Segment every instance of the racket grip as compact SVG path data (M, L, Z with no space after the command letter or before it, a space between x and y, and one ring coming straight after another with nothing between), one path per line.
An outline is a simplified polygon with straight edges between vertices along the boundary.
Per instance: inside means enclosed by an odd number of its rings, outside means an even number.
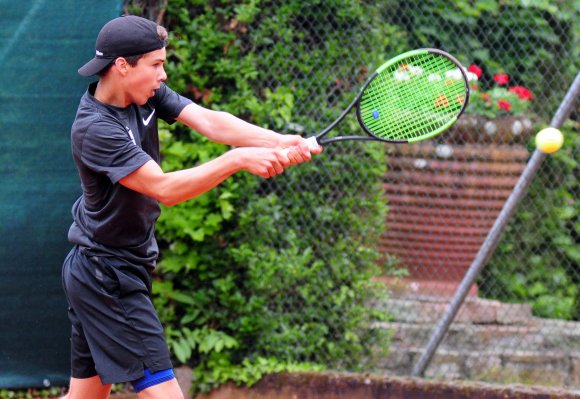
M312 150L316 149L319 145L316 136L311 136L306 139L306 142L310 150Z
M309 137L305 140L310 150L314 150L315 149L319 146L316 136L313 136ZM290 151L289 147L282 150L284 151L282 151L285 156L287 156Z

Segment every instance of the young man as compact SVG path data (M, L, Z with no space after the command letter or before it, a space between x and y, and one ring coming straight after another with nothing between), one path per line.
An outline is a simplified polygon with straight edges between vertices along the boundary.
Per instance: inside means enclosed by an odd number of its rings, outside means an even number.
M69 231L69 239L74 245L63 265L63 284L69 305L69 318L72 324L71 345L72 378L66 399L108 398L112 383L131 382L140 399L184 398L175 378L162 328L150 298L151 276L158 254L153 228L160 212L159 202L171 206L206 192L237 172L244 170L267 179L281 173L289 166L310 160L311 152L302 137L281 135L245 122L227 113L208 110L175 93L164 84L167 36L165 29L146 19L134 16L125 16L110 21L101 29L96 42L96 56L78 71L83 76L99 75L100 79L91 85L81 100L71 132L72 151L82 184L82 195L73 206L73 222ZM164 174L159 165L157 117L172 123L177 120L215 141L237 147L217 158L194 168ZM314 148L311 153L319 153L322 148Z

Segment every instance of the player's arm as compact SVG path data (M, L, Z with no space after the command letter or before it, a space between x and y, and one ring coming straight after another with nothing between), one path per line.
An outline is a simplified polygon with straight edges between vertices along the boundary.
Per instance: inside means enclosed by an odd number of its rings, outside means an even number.
M260 127L244 121L226 112L210 110L193 103L185 107L176 119L212 140L216 142L238 147L292 148L288 155L292 164L304 162L311 159L311 150L305 142L303 137L295 135L282 135L271 130ZM312 152L319 153L323 149L319 148Z
M221 156L199 166L188 169L166 173L152 159L132 173L120 180L121 184L128 188L154 198L165 205L170 206L180 203L204 193L210 190L238 171L245 170L256 175L266 178L272 177L283 172L284 168L290 165L290 161L281 149L259 148L239 148L228 151Z

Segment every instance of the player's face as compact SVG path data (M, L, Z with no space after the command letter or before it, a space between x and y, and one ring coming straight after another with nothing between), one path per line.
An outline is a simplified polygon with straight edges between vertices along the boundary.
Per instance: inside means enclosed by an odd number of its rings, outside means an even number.
M144 55L138 62L136 66L131 68L128 88L129 88L133 103L141 105L145 104L149 99L154 96L154 91L160 87L160 83L168 79L164 69L164 63L166 59L166 51L164 47L160 49L150 52Z

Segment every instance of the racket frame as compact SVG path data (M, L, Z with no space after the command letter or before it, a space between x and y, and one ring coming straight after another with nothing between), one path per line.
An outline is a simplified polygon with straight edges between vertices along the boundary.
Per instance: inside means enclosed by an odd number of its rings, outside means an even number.
M469 98L469 85L466 70L456 58L444 51L432 48L423 48L406 52L391 59L380 66L366 81L355 98L341 114L338 118L323 130L314 136L310 137L310 145L314 144L325 145L330 143L349 140L362 141L374 141L394 143L407 143L421 141L435 136L451 127L463 113L467 106ZM382 138L370 132L362 121L360 113L360 102L365 90L371 83L384 69L405 59L412 56L427 54L429 53L437 54L447 58L456 65L464 81L465 89L465 98L459 112L444 125L426 135L420 137L407 140L398 140ZM340 136L324 139L322 138L335 127L349 114L353 107L356 107L356 112L357 120L367 136Z

